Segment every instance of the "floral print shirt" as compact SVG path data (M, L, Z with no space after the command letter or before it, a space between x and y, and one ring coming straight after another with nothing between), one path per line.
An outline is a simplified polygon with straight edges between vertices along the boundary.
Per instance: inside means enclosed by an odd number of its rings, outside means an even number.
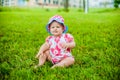
M66 49L62 48L61 44L62 46L62 43L69 43L73 41L74 39L72 35L67 33L68 34L62 34L62 35L58 37L50 36L47 38L46 37L46 42L50 45L50 49L48 50L50 50L50 54L52 58L52 63L55 64L59 62L66 57L71 56L72 56L71 51L71 49L69 48Z

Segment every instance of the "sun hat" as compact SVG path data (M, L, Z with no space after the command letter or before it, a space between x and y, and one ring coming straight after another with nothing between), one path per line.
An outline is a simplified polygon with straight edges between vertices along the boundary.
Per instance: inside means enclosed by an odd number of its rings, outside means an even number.
M53 21L57 21L59 23L63 25L64 29L63 33L66 33L68 31L68 27L66 26L65 26L64 22L64 18L63 17L59 15L56 15L50 18L48 23L46 27L47 33L48 31L51 35L50 28L49 29L50 25Z

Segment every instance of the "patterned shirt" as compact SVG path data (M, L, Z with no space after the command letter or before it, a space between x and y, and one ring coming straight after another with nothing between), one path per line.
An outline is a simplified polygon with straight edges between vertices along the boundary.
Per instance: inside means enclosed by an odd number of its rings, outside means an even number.
M69 43L74 41L74 39L72 35L67 33L68 34L62 34L62 35L58 37L52 36L48 36L50 37L46 38L46 42L50 45L50 49L48 50L50 50L50 54L52 58L52 63L54 64L59 62L64 58L70 56L72 56L71 51L71 49L69 48L66 49L62 48L62 43Z

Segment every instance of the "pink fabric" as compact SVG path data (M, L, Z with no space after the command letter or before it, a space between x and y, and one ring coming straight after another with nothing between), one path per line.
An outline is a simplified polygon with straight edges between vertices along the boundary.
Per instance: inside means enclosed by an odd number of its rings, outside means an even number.
M53 16L51 19L50 17L49 23L53 21L54 20L56 20L61 23L64 23L64 21L63 17L59 15L57 15Z
M62 46L62 43L68 43L73 41L73 36L69 34L63 34L59 37L49 36L46 40L46 42L48 42L50 46L50 54L52 58L52 63L54 64L59 62L66 57L71 56L72 56L71 51L71 49L69 48L66 49L62 48L61 44Z

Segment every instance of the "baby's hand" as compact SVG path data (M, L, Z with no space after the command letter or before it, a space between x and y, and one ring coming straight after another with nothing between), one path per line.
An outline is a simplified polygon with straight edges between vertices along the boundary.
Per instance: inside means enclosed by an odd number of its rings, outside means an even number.
M62 48L66 49L70 46L69 45L68 43L62 43L61 47L62 45Z
M38 53L35 57L35 58L39 58L40 55L43 55L43 53Z

